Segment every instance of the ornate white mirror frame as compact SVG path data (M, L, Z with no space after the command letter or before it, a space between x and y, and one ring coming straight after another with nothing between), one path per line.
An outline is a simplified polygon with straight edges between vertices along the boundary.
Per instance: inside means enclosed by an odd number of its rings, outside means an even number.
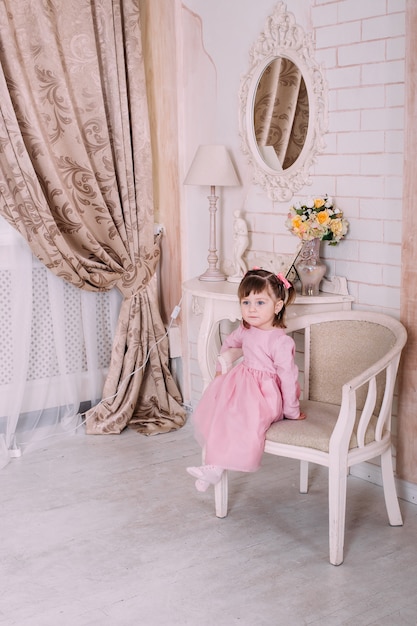
M265 28L250 50L250 70L242 79L239 92L239 125L243 151L248 157L254 171L253 181L262 186L273 201L287 201L306 184L311 184L309 171L317 156L324 148L324 135L327 129L327 86L320 68L313 55L313 45L312 34L304 32L303 28L296 23L294 14L287 12L285 2L279 2L266 22ZM255 134L254 111L255 99L260 80L266 69L278 58L289 59L300 71L307 89L309 110L308 117L308 126L304 145L296 161L286 169L275 169L266 163L260 152Z

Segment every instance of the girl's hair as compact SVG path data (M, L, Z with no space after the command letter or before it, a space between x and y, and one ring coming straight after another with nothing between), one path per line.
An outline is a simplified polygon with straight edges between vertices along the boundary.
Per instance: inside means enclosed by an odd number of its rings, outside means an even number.
M292 284L282 276L278 276L271 272L263 269L254 269L248 271L244 276L238 288L239 302L248 297L252 292L256 294L263 292L265 289L274 299L283 301L283 307L275 316L273 322L273 326L282 328L286 328L285 321L285 316L286 306L292 303L295 298L295 290ZM243 320L243 324L247 329L251 326Z

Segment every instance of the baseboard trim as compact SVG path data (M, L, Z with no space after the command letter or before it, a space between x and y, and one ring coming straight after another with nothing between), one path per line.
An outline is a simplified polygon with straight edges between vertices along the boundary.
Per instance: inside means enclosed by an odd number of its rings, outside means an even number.
M351 475L368 481L377 485L382 486L382 477L381 468L378 466L368 462L364 462L350 468L350 473ZM396 478L396 482L397 494L399 498L417 505L417 485L401 479Z

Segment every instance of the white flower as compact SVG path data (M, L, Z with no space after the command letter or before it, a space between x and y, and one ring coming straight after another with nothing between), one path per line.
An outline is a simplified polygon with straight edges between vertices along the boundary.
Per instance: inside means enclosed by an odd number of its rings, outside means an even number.
M305 205L306 207L311 209L314 208L315 204L314 203L314 199L311 197L307 199Z

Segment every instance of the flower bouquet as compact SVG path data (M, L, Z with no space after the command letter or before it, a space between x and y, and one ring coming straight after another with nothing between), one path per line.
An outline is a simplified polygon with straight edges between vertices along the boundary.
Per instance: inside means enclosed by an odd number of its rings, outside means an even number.
M333 206L332 198L326 195L322 197L310 198L303 203L299 201L293 204L290 209L285 225L294 234L304 241L309 241L316 239L328 241L330 245L337 245L342 238L347 234L349 223L343 216L343 212L339 209Z

